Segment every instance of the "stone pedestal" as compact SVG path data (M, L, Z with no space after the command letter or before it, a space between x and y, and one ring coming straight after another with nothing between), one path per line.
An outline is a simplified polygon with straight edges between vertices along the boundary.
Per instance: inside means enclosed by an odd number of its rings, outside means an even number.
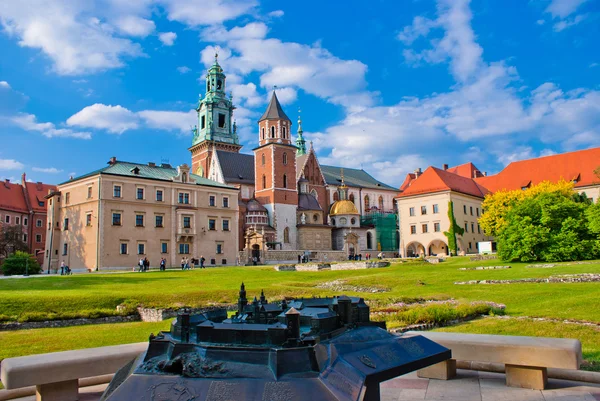
M76 401L80 398L78 393L79 387L78 380L71 380L67 381L46 384L38 385L36 387L36 401Z
M547 368L541 367L520 366L507 364L505 365L506 381L506 386L540 390L544 390L547 384Z
M456 360L450 359L445 361L432 365L423 369L418 370L417 375L422 378L436 379L443 380L447 380L452 378L456 376Z

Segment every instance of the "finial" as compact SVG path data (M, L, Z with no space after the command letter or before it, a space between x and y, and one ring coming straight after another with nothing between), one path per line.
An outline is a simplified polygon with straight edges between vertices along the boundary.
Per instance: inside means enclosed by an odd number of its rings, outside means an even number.
M310 141L310 149L313 150L313 141Z
M344 185L344 171L342 167L341 170L341 184Z
M218 61L218 51L216 51L215 54L215 62Z
M273 91L275 92L277 88L277 85L273 85Z

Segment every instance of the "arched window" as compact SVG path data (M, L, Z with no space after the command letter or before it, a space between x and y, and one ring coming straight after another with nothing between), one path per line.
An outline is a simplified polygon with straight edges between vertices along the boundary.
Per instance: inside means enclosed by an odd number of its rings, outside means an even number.
M364 200L364 207L365 211L368 211L370 207L369 195L365 195Z
M263 126L262 131L262 139L265 139L265 129Z
M335 220L333 217L331 220L331 225L335 226Z
M350 194L349 196L349 200L354 203L354 199L355 200L354 194Z
M316 224L317 220L318 222L319 216L318 214L314 214L313 216L313 220Z
M282 127L282 135L284 139L286 136L286 128L284 127Z
M207 84L206 87L206 91L209 92L210 90L210 82L208 79L206 83Z
M262 180L262 188L265 189L266 189L266 177L263 173Z
M338 201L339 200L339 196L338 192L335 192L333 195L333 199L334 201Z
M382 196L379 196L379 210L383 210L384 208L384 201Z
M289 235L289 229L290 228L286 227L283 232L283 240L286 244L290 242Z
M285 173L283 176L283 188L287 188L287 176Z
M315 189L312 189L314 190L310 190L312 191L310 192L313 197L318 200L318 195Z
M372 249L372 236L371 232L367 232L367 238L366 236L367 245L367 249Z
M217 90L221 90L222 86L222 82L221 80L217 80Z
M185 183L187 182L187 175L186 173L182 173L182 182Z
M263 153L261 157L262 164L264 167L265 163L265 154Z
M340 218L340 225L344 226L345 225L347 224L347 219L345 217L341 217L343 218Z
M283 154L283 164L286 165L287 165L288 159L287 154L285 151Z
M355 225L356 223L356 218L351 218L351 225Z
M271 138L275 138L275 127L273 126L271 126Z

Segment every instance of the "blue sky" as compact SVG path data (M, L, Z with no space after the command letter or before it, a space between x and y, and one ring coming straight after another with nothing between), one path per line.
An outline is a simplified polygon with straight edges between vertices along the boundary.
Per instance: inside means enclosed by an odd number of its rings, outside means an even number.
M194 106L202 90L205 71L217 50L237 107L235 115L246 153L257 144L257 120L265 109L272 86L276 85L284 108L295 124L300 107L306 139L312 141L322 163L362 168L391 185L399 185L406 172L433 165L473 162L482 170L495 173L511 161L600 145L600 0L441 0L305 1L245 0L101 0L95 1L43 0L0 1L0 177L18 179L23 171L31 180L57 183L104 166L110 157L139 162L169 160L171 164L189 163L190 127L195 124Z

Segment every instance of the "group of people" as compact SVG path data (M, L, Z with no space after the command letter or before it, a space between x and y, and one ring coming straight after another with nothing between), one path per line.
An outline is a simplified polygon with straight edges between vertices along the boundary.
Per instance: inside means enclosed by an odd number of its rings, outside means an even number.
M363 256L361 255L363 254L352 254L350 255L349 256L349 260L362 261ZM377 258L381 260L381 259L385 258L385 254L382 252L380 252L377 256ZM365 260L370 260L372 259L372 255L370 253L366 253L368 254L365 254Z
M198 264L200 268L205 268L205 259L201 254L200 258L193 258L189 259L185 257L184 256L181 260L181 269L184 270L194 269Z
M146 258L141 258L138 263L138 272L143 272L148 271L150 267L150 263L148 259Z
M71 275L72 273L71 269L66 265L64 261L62 261L61 264L61 275Z

